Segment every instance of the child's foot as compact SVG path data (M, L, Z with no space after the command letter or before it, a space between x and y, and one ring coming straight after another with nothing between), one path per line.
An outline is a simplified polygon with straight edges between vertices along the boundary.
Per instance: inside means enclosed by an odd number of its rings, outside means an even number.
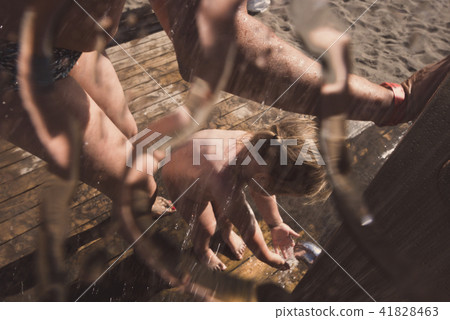
M164 213L172 213L176 211L176 210L171 201L159 196L158 196L155 201L153 205L151 210L152 214L154 217L158 217Z
M227 268L226 266L209 247L205 252L200 253L196 253L200 261L205 264L211 269L217 271L223 271Z
M273 252L270 252L265 258L263 261L267 263L269 265L275 268L282 270L288 270L290 267L288 263L279 255Z
M230 230L232 231L225 234L223 232L222 237L223 239L233 254L238 260L242 260L245 250L246 246L244 242L241 237L237 235L234 231Z

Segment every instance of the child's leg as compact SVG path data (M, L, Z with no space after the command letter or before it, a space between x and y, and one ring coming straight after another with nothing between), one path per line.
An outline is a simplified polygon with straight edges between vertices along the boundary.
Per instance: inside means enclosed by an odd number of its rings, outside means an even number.
M238 235L232 230L233 226L231 222L227 219L225 219L220 221L220 231L222 238L232 252L238 260L241 260L245 251L246 246L245 243L239 235Z
M207 264L211 268L215 270L225 270L226 268L225 264L219 259L209 246L211 238L214 234L216 229L216 221L212 207L210 202L206 203L200 203L187 199L183 199L179 201L177 206L181 214L187 223L194 223L193 230L193 249L199 260Z
M289 269L288 265L281 256L271 251L266 244L261 230L252 212L246 208L244 209L231 212L229 218L233 225L237 227L245 242L248 247L255 255L258 259L273 267L281 269Z

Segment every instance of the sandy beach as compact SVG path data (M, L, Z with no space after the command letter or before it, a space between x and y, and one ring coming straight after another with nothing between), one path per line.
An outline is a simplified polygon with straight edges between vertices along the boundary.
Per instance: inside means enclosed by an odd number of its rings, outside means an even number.
M450 44L448 36L450 32L450 3L445 0L428 1L418 0L403 1L387 0L374 1L370 0L329 0L330 7L340 19L342 25L345 29L354 23L348 32L351 36L353 45L353 73L363 76L374 82L395 81L401 81L415 71L430 63L437 61L450 54ZM291 0L272 0L268 11L255 16L273 29L277 35L297 47L301 48L301 44L297 41L288 12L288 7ZM146 0L128 0L124 10L134 9L149 4ZM367 13L363 12L371 6Z

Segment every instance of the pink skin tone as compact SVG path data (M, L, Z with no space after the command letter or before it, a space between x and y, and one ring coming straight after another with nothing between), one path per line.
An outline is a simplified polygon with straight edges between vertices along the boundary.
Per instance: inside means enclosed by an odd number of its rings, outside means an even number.
M247 166L229 166L228 155L233 146L228 144L228 139L237 139L236 150L238 156L244 145L238 142L244 137L248 137L249 133L242 131L210 130L201 130L171 154L171 161L162 168L162 176L164 183L172 198L177 198L197 179L197 183L180 199L177 205L177 209L188 223L194 221L193 234L194 251L199 258L213 269L224 270L226 267L209 247L210 241L218 226L222 237L237 259L241 259L245 248L244 244L254 253L257 258L273 267L284 269L289 268L283 257L287 257L287 249L295 245L292 237L298 237L297 233L284 223L279 213L274 195L270 196L266 195L257 184L253 182L253 178L264 187L269 176L265 167L257 164L254 160ZM221 139L224 143L224 159L218 160L208 160L201 155L200 165L193 164L194 149L193 144L193 139L210 139L212 138ZM243 194L243 189L247 184L250 188L250 193L257 207L265 222L273 227L271 231L274 248L283 256L273 252L268 248L258 224ZM200 148L202 154L215 154L216 146L204 146ZM232 231L233 224L242 236L243 241ZM242 170L238 174L235 170Z

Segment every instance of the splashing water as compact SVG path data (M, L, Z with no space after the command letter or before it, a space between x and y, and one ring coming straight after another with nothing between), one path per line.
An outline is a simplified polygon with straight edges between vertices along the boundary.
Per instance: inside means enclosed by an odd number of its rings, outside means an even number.
M196 216L195 214L192 214L191 218L189 222L187 231L182 244L181 249L183 251L187 249L188 248L191 241L193 229L195 224ZM195 205L194 208L194 212L197 212L198 208L198 205Z
M299 263L294 254L294 247L291 247L285 251L287 251L287 256L286 261L289 265L290 269L288 271L292 272L292 269L296 267Z

